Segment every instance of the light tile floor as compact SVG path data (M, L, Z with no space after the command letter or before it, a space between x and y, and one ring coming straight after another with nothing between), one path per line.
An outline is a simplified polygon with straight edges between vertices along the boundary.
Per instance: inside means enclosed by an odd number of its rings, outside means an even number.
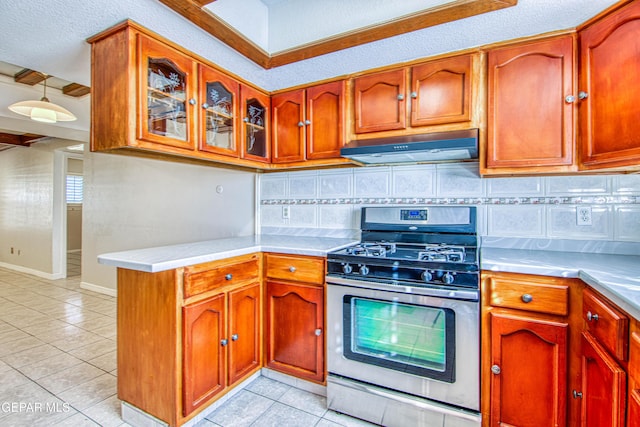
M127 426L120 417L120 403L116 395L116 298L81 289L79 275L53 281L0 268L0 423L1 427L18 426L66 426L79 427L102 426L106 427ZM266 377L259 377L199 423L197 427L229 426L276 427L322 427L341 426L356 427L373 425L356 419L327 410L324 397L298 389Z

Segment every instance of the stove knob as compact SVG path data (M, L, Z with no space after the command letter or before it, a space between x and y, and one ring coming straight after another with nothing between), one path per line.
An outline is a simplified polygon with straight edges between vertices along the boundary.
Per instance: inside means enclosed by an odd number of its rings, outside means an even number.
M432 273L426 270L423 273L422 271L421 277L424 282L430 282L433 278L433 277Z
M352 266L351 266L348 264L344 264L342 267L343 273L346 274L351 274L353 270Z
M366 265L362 265L361 267L360 265L359 271L361 275L365 276L369 274L369 269Z
M452 284L454 281L454 277L451 273L447 272L442 277L442 282L446 284Z

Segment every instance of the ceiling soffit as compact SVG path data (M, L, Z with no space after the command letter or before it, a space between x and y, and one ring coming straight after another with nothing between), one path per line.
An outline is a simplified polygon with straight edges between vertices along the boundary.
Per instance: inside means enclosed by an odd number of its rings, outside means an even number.
M517 0L457 0L413 14L320 40L283 51L271 54L260 47L204 7L214 0L159 0L164 4L246 57L266 69L273 68L379 40L437 25L517 5Z

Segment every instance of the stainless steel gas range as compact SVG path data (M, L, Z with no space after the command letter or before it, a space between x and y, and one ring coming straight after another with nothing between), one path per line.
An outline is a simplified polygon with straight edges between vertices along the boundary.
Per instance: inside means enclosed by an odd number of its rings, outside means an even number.
M329 408L385 426L462 427L480 425L479 328L479 259L475 206L427 206L423 207L364 207L361 220L362 238L360 244L327 254L327 320L328 364L327 395Z

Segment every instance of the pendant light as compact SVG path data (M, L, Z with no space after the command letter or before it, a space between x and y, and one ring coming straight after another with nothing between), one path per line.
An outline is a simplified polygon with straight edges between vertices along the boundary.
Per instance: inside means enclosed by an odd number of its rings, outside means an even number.
M58 121L73 121L77 119L76 116L66 109L56 104L50 102L46 96L47 80L48 76L45 76L44 83L44 96L38 101L34 100L30 100L18 102L11 105L7 108L15 113L29 117L33 120L46 123L55 123Z

